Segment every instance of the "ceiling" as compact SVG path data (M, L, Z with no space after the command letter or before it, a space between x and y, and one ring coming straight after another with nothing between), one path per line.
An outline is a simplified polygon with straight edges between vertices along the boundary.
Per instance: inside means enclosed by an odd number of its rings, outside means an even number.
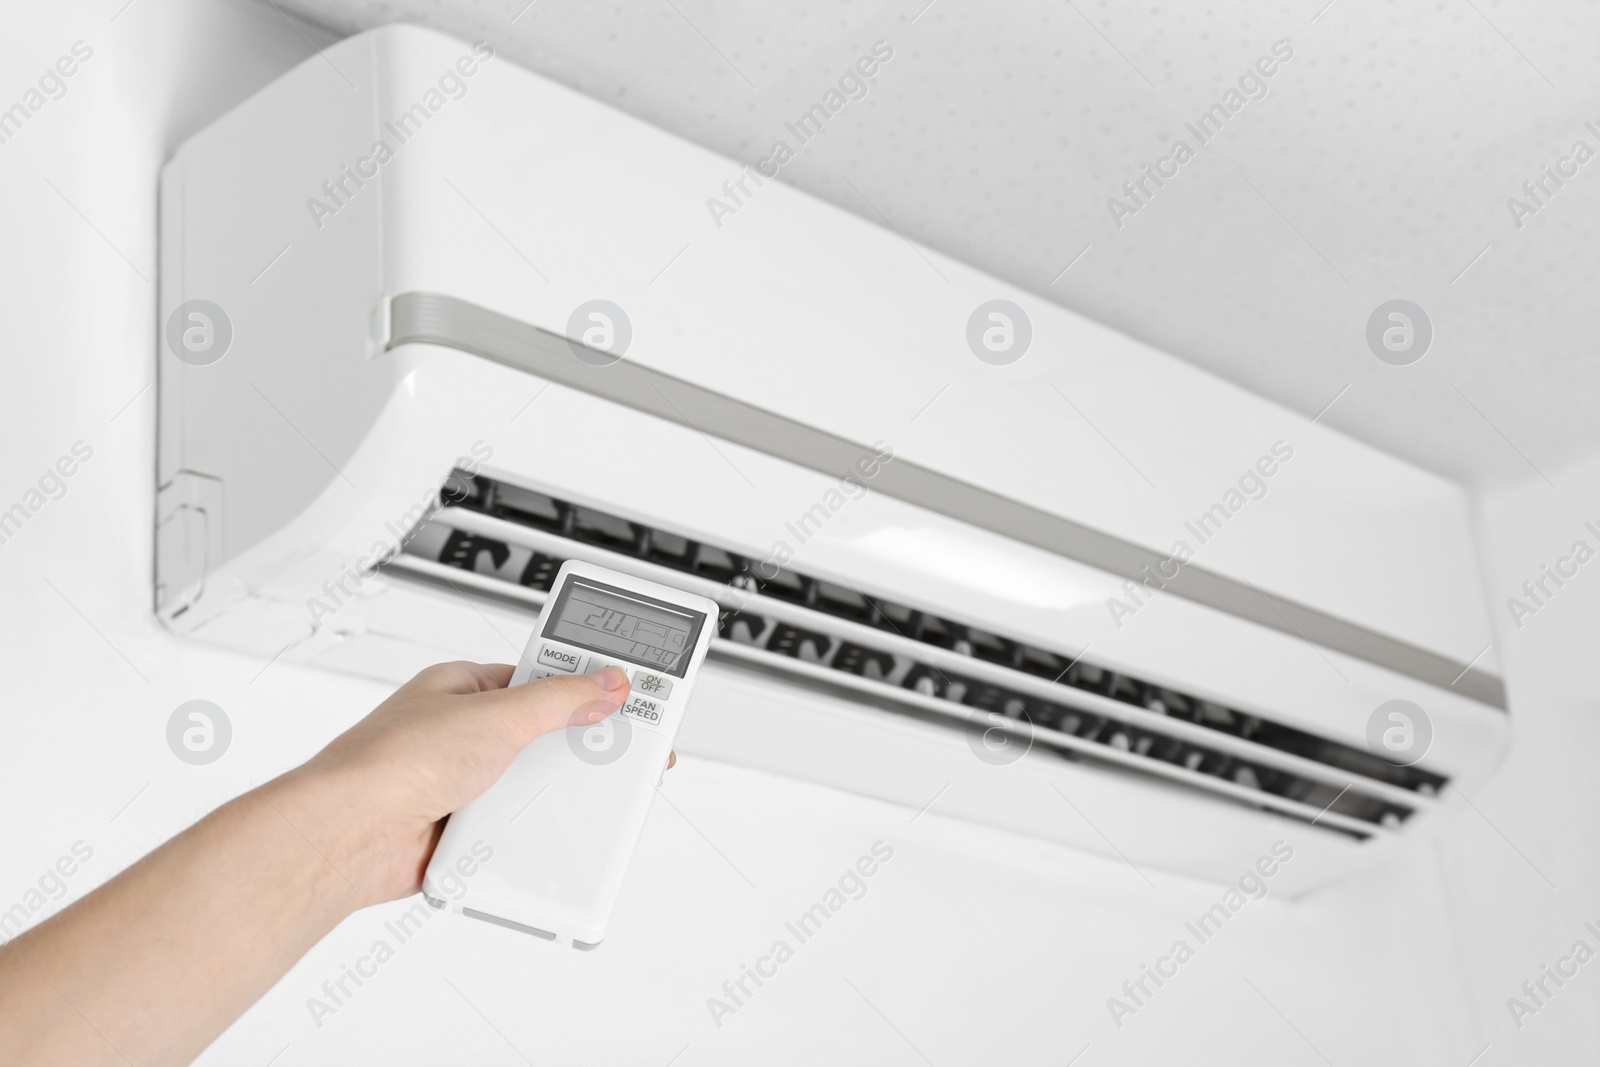
M1600 451L1600 366L1597 362L1600 158L1581 166L1533 212L1515 220L1506 201L1583 141L1600 152L1600 102L1600 11L1593 3L1478 0L1149 3L1052 0L901 0L885 3L748 0L655 0L630 4L529 0L280 0L284 6L340 32L407 20L494 44L501 55L690 140L751 164L878 39L895 49L867 92L783 170L782 180L1151 344L1414 463L1470 484L1553 477L1562 464ZM1435 334L1425 357L1404 367L1380 361L1367 346L1367 321L1380 304L1400 297L1421 307ZM1294 52L1203 146L1185 129L1285 37ZM1115 220L1107 201L1182 138L1197 150L1137 211Z

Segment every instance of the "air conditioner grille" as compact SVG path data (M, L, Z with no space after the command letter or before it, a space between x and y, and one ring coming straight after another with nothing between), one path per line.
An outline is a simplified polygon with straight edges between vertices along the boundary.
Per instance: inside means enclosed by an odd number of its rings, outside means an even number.
M1072 692L1085 692L1431 799L1448 779L1418 767L1394 767L1361 749L953 619L786 568L764 578L751 559L735 551L495 479L457 471L446 484L443 503L601 550L658 565L804 610L814 625L768 617L750 609L724 609L719 620L719 635L737 646L994 715L1031 727L1045 741L1063 735L1055 750L1068 758L1094 761L1096 748L1157 762L1386 829L1396 829L1416 808L1393 798L1317 780L1075 705ZM410 541L407 549L442 564L548 592L564 557L548 540L537 549L519 548L515 561L508 541L454 528ZM1055 701L831 633L831 617L1047 682L1062 691ZM448 511L423 521L437 527Z

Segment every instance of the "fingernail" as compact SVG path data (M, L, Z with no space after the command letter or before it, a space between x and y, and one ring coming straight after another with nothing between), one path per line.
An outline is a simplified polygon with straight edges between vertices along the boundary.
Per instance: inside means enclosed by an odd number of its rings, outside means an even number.
M623 670L614 666L608 666L598 671L592 672L587 676L596 682L601 688L609 691L623 689L629 686L628 678Z
M605 712L596 711L588 714L587 721L591 723L600 721L608 716Z

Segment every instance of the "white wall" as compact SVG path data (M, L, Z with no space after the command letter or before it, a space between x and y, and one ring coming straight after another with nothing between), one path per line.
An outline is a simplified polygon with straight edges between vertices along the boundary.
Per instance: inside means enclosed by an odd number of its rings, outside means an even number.
M1303 906L1253 905L1118 1031L1104 1001L1184 932L1181 924L1217 898L1218 889L1156 876L1154 888L1123 864L734 768L690 761L668 778L673 807L656 807L609 945L591 957L528 943L483 925L435 919L332 1017L314 1024L306 1002L372 946L399 907L357 915L319 947L202 1059L217 1064L399 1063L670 1062L774 1062L1064 1063L1088 1045L1080 1063L1225 1062L1464 1064L1491 1042L1484 1065L1595 1056L1596 963L1520 1032L1511 1031L1502 999L1574 936L1599 870L1592 830L1596 787L1584 773L1596 696L1582 653L1600 607L1600 562L1507 642L1520 735L1507 775L1476 802L1498 829L1464 820L1439 848L1420 850ZM0 45L0 102L8 103L80 38L95 55L0 153L0 269L8 342L0 411L0 509L17 501L80 439L95 454L0 552L0 661L7 679L0 708L0 911L26 899L47 868L81 839L94 851L55 910L219 802L308 754L385 695L370 683L263 663L171 640L150 619L156 169L185 135L312 50L270 6L192 0L111 0L65 9L8 5ZM704 1004L877 839L896 849L864 898L850 906L719 1031ZM1485 523L1500 585L1549 558L1584 495L1577 472L1563 497L1536 486L1495 498ZM201 696L224 706L236 729L230 752L210 768L187 767L166 751L165 722L178 703ZM1517 850L1557 884L1550 890Z
M1458 950L1472 981L1472 1009L1494 1020L1497 1044L1516 1053L1508 1062L1580 1062L1574 1051L1581 1041L1584 1061L1593 1062L1600 1044L1600 962L1590 962L1560 988L1547 979L1547 1006L1539 1006L1518 988L1582 941L1599 954L1600 924L1600 783L1595 772L1600 746L1600 674L1596 670L1596 643L1600 636L1600 561L1562 565L1578 572L1559 586L1547 578L1536 602L1521 589L1583 541L1590 553L1600 553L1600 537L1584 523L1600 528L1600 457L1483 494L1478 507L1489 587L1516 720L1515 747L1501 775L1474 801L1482 815L1466 820L1441 853ZM1507 999L1515 995L1539 1010L1516 1026ZM1507 602L1514 596L1535 612L1515 615Z

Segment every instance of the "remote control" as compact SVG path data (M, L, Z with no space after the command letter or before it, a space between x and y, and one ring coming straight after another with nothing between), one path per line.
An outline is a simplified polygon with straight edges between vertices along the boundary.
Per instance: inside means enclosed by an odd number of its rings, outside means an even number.
M536 738L487 792L450 816L424 877L423 891L430 905L582 949L598 946L663 775L699 669L717 625L718 606L712 600L584 562L570 560L561 567L510 685L515 686L558 674L583 674L614 664L628 674L632 688L621 709L597 723L578 722ZM575 709L574 719L588 718L586 709Z

